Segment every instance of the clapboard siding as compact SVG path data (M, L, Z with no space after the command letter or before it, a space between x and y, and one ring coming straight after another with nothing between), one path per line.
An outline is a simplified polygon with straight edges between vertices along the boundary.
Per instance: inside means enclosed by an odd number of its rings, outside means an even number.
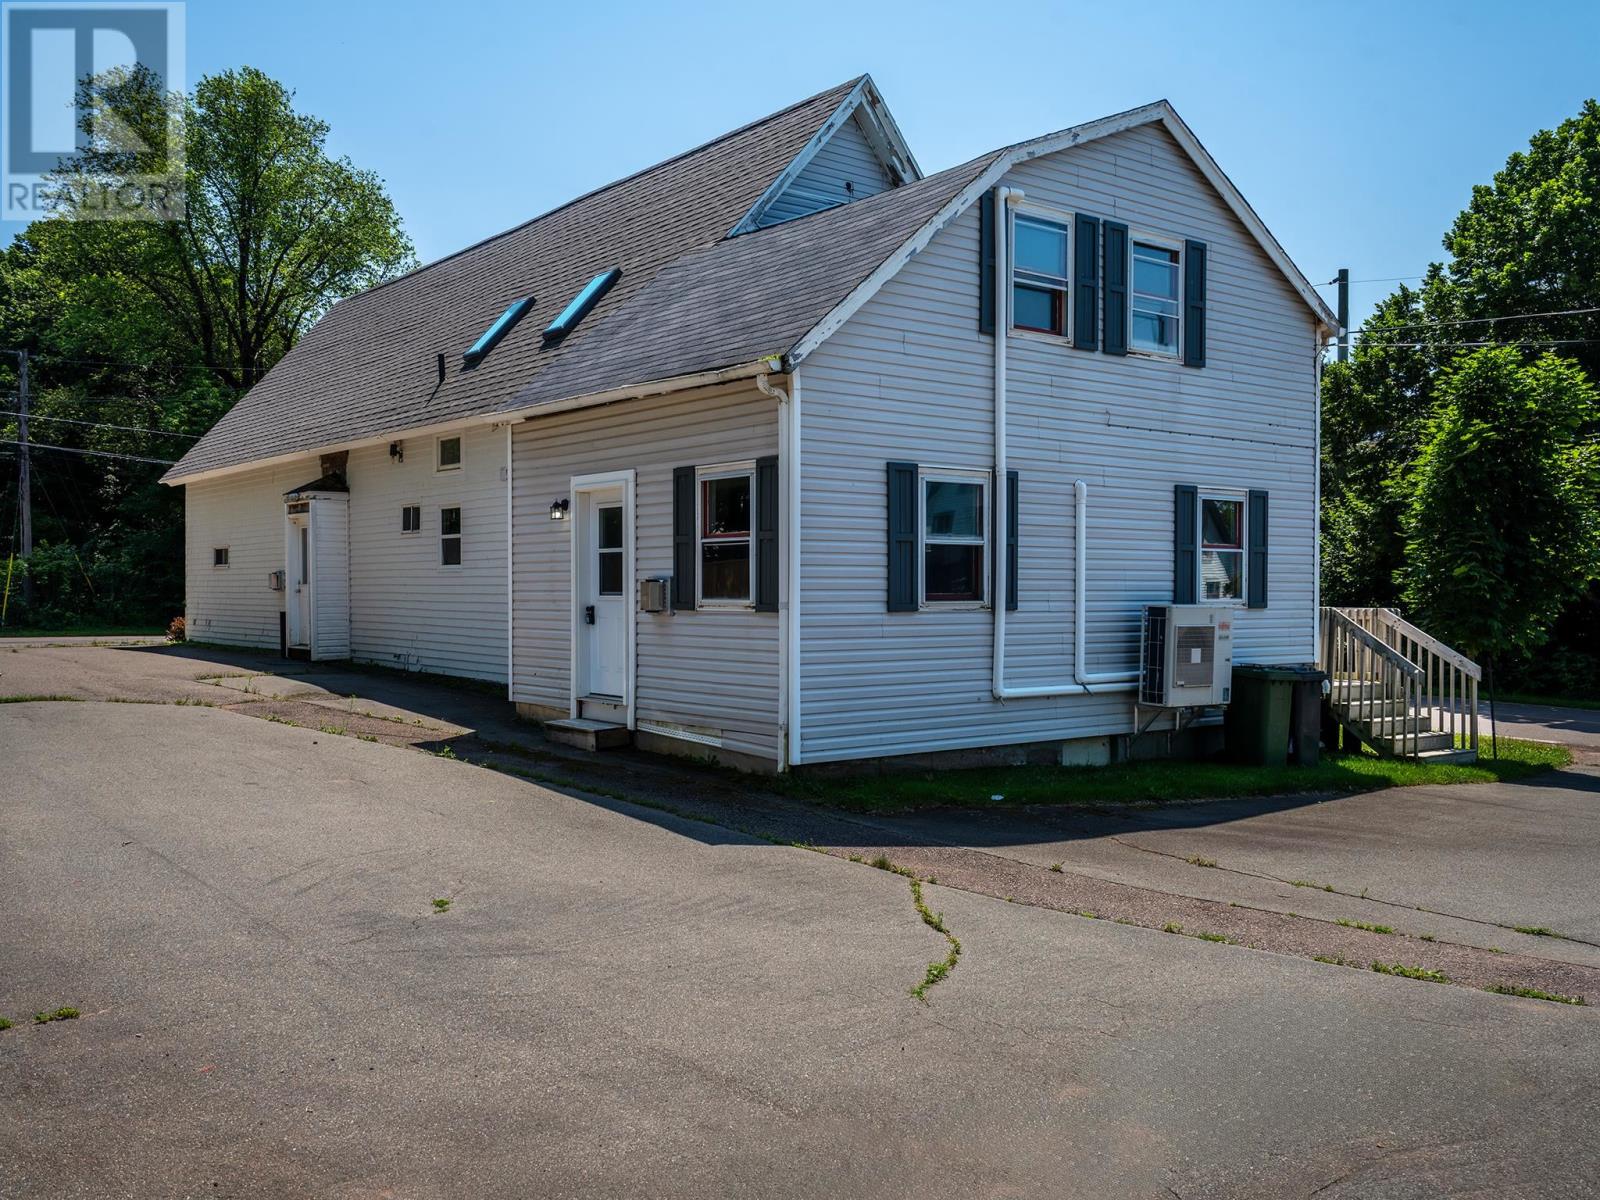
M843 122L821 147L811 161L767 208L758 223L759 228L769 226L856 199L861 199L889 189L893 183L853 115ZM851 183L853 191L847 191L845 184Z
M1207 367L1193 370L1171 361L1079 351L1055 339L1014 334L1008 341L1008 466L1020 472L1020 608L1008 617L1006 681L1019 687L1069 681L1073 670L1074 480L1089 484L1087 671L1126 670L1136 666L1140 608L1172 599L1173 484L1270 490L1271 607L1237 613L1234 648L1240 661L1303 662L1314 658L1315 418L1314 325L1304 304L1163 128L1147 126L1020 165L1004 180L1031 200L1128 222L1135 230L1205 241L1209 251ZM989 612L886 613L885 462L893 458L935 467L993 467L993 340L977 334L977 206L942 232L802 365L804 462L802 597L802 753L807 762L1129 732L1131 698L1121 693L996 702L990 684L993 617Z
M294 465L248 471L185 487L186 622L189 636L197 640L276 650L280 643L280 615L284 610L284 593L270 588L269 573L284 569L286 540L283 493L318 475L315 456ZM213 567L213 549L226 546L229 550L229 567Z
M387 444L352 450L347 470L351 496L350 524L351 655L357 659L428 672L505 682L507 666L507 596L506 433L504 428L477 427L462 432L462 467L457 471L436 472L435 438L412 438L403 442L403 462L390 456ZM445 568L440 562L440 509L453 506L462 508L462 566ZM421 531L402 534L401 509L407 504L421 505Z
M672 575L672 472L675 467L741 461L777 452L776 404L745 384L543 417L513 428L514 526L517 538L514 574L514 700L564 710L569 704L572 614L570 560L574 521L552 522L547 517L551 500L569 495L573 476L630 469L636 470L636 576ZM780 756L778 616L747 610L633 614L637 641L636 719L707 727L720 731L724 749L773 760ZM631 579L624 590L632 612L636 589Z

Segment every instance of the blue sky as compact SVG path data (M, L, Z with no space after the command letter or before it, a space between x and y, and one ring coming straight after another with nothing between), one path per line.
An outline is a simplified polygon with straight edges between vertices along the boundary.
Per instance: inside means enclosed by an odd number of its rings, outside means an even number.
M1349 265L1354 289L1358 317L1395 285L1387 277L1416 275L1442 254L1438 239L1471 192L1535 131L1571 115L1600 85L1600 4L1441 3L1248 4L1145 1L1139 5L814 2L779 10L718 3L542 3L459 0L455 3L189 0L188 75L253 64L293 87L300 105L332 123L332 148L384 176L423 259L430 260L865 70L875 77L925 171L932 172L1004 144L1163 97L1172 101L1314 283Z

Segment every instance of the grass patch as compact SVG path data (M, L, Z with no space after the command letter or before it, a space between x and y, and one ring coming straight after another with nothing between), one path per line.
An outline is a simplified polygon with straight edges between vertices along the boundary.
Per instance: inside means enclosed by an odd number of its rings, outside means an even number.
M1371 970L1382 974L1440 983L1450 983L1449 977L1444 972L1398 963L1386 963L1375 961L1371 963Z
M938 806L982 807L1044 805L1156 804L1183 801L1320 792L1364 792L1399 786L1478 783L1517 779L1570 764L1570 752L1562 746L1501 738L1499 760L1484 758L1473 764L1424 763L1382 758L1367 752L1329 754L1315 767L1248 766L1216 762L1141 762L1099 767L1021 766L795 780L791 786L822 803L854 811L898 811Z
M1063 863L1057 862L1052 864L1049 868L1050 871L1056 873L1063 873Z
M450 909L452 902L450 898L436 898L431 901L434 909L439 912L446 912Z
M1586 1000L1581 996L1570 996L1544 991L1540 989L1505 985L1495 985L1484 989L1490 992L1577 1006L1586 1006Z
M1216 868L1218 865L1217 861L1200 856L1192 856L1185 861L1190 865L1207 868Z
M1173 934L1183 934L1183 927L1179 924L1175 922L1168 922L1162 928L1162 932Z
M933 961L928 964L922 981L910 989L910 995L925 1003L928 991L949 975L958 962L962 949L960 941L943 923L942 913L934 913L925 902L920 881L914 875L901 869L891 868L909 876L910 888L915 906L922 921L945 938L949 947L947 954L943 959Z
M64 1006L54 1010L35 1013L34 1018L35 1023L39 1024L76 1019L80 1016L79 1010L73 1007Z
M4 1017L0 1017L0 1031L3 1031L12 1028L14 1023L9 1019Z
M1393 935L1396 931L1391 927L1384 925L1346 919L1337 919L1336 925L1382 934Z
M1560 939L1564 936L1544 926L1513 926L1514 931L1530 936Z
M24 694L0 696L0 704L7 703L62 702L82 702L82 698L73 696L58 694Z
M1192 936L1200 940L1209 942L1227 944L1234 944L1232 940L1227 936L1215 933L1205 932L1195 932Z
M149 626L114 626L89 625L73 627L20 627L0 628L0 638L98 637L137 636L165 636L165 628Z
M1345 959L1339 956L1317 955L1312 957L1316 962L1334 965L1339 965L1344 966L1349 965Z
M1533 693L1512 692L1500 695L1497 699L1504 702L1539 706L1587 709L1600 709L1600 699L1562 696Z

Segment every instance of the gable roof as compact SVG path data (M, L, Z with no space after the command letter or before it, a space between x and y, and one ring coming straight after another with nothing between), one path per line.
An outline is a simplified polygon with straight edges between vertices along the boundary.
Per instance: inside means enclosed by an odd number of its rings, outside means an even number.
M609 314L627 306L661 267L688 251L718 242L864 80L853 79L384 284L339 302L164 476L167 482L382 435L396 435L496 410L534 375L581 351ZM575 331L555 346L543 346L539 331L592 277L617 266L622 278ZM463 370L462 354L517 298L536 296L533 311L478 366ZM445 380L438 382L436 355L446 355Z
M994 151L960 166L864 199L734 237L722 236L750 208L862 81L857 79L433 265L341 303L164 478L169 483L290 454L394 437L463 418L497 421L724 377L795 367L837 329L915 254L1017 164L1151 123L1163 125L1311 310L1320 327L1335 331L1337 319L1203 146L1165 100ZM550 351L536 345L541 320L528 320L474 372L455 369L460 351L535 279L558 283L538 311L555 313L594 273L620 265L624 278L571 337ZM436 388L433 355L442 350L452 357L445 385ZM416 343L416 356L395 352Z

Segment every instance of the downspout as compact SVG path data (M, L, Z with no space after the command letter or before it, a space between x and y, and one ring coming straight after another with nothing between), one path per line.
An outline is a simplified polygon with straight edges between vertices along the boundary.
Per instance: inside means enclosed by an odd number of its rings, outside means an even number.
M754 376L758 391L778 401L779 429L779 467L783 499L780 509L780 544L782 548L779 604L780 672L779 718L783 744L782 763L785 770L799 763L799 648L799 579L801 518L800 383L798 372L791 372L789 391L772 385L766 372Z
M1000 700L1130 691L1138 688L1138 671L1091 673L1084 670L1086 655L1086 623L1084 619L1087 591L1087 485L1081 478L1074 483L1075 506L1074 643L1073 682L1012 688L1004 683L1004 657L1006 622L1006 570L996 570L993 603L994 619L992 692ZM1009 207L1023 199L1022 191L1000 187L996 194L994 414L995 482L997 524L996 553L1002 553L1007 541L1006 366L1010 305L1008 246Z

